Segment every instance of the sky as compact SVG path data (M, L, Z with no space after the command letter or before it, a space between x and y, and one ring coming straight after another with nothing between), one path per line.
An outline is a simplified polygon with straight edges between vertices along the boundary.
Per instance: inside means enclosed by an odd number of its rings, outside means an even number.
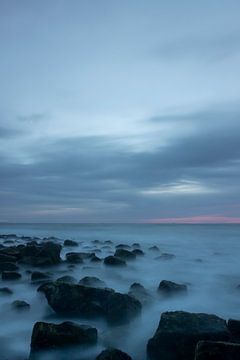
M163 223L240 223L240 24L239 20L240 4L239 0L168 0L124 0L120 1L106 0L0 0L0 184L0 222Z

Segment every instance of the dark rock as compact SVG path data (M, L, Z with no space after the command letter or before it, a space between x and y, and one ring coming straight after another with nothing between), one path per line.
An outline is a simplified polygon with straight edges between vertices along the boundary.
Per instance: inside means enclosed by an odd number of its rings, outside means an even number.
M140 249L140 247L141 247L139 243L133 243L132 246L134 249Z
M67 263L68 262L74 264L84 263L83 262L83 261L82 257L80 253L72 252L71 253L67 253L66 256Z
M140 301L142 305L145 305L151 302L152 298L145 288L141 284L137 283L133 283L130 287L128 294L131 296L135 297L138 301Z
M2 234L1 233L0 238L5 239L16 239L19 237L15 234Z
M228 341L230 337L230 334L227 328L225 320L222 319L214 315L210 315L201 313L190 313L182 311L177 311L173 312L168 312L162 313L158 328L153 338L150 339L147 346L147 352L150 360L193 360L194 358L195 348L197 343L202 340L223 341Z
M143 256L144 254L144 252L140 249L136 249L132 250L132 253L137 256Z
M131 249L131 247L129 245L125 244L120 244L116 246L116 249Z
M157 256L156 260L170 260L175 258L176 256L173 254L167 253L162 253L158 258Z
M175 295L186 294L187 292L187 286L183 284L178 284L171 281L164 280L160 282L158 289L159 293L160 293L165 296L170 296Z
M92 243L95 244L101 244L103 242L99 240L92 240Z
M150 252L151 251L158 252L160 251L159 247L155 245L156 246L153 246L149 247Z
M126 353L118 349L111 348L109 349L103 350L96 358L95 360L132 360L132 358Z
M240 320L229 319L227 325L233 339L237 341L240 341Z
M2 280L17 280L21 278L21 274L17 272L11 271L3 271L2 274Z
M125 260L119 258L115 256L108 256L104 259L104 263L105 265L116 266L126 266L126 264Z
M14 271L18 270L18 266L14 263L8 262L0 262L0 272L5 271Z
M41 292L44 292L49 304L56 313L67 315L67 314L71 314L88 317L94 317L98 316L106 318L107 322L118 324L127 322L136 316L141 313L141 303L134 298L126 294L117 293L113 289L89 287L81 285L53 282L42 286Z
M16 300L14 301L13 301L11 305L12 305L12 307L18 310L26 310L30 309L30 305L25 301L20 300Z
M95 255L91 257L90 261L93 262L100 262L103 260L101 259Z
M103 245L101 248L104 250L111 250L112 249L110 245Z
M114 243L110 240L105 240L104 243L110 245L112 245Z
M64 276L63 276L59 278L56 280L57 282L70 283L77 283L77 279L72 276L66 275Z
M28 245L21 249L22 258L20 259L21 263L27 264L33 266L47 266L59 264L61 261L60 254L62 247L60 244L56 244L52 242L47 242L41 245Z
M4 249L3 251L0 251L0 263L3 262L15 262L17 261L17 257L10 255L6 253L4 253Z
M32 272L31 276L31 280L34 281L49 279L50 277L51 276L47 273L39 272L40 271L35 271L33 272Z
M123 258L125 260L132 260L136 259L136 255L131 251L124 249L117 249L115 252L114 256L121 258Z
M88 286L93 287L98 287L102 288L107 286L106 285L105 282L96 277L92 276L85 276L87 277L83 277L79 282L80 285Z
M35 323L32 333L31 342L31 350L39 350L43 349L61 347L71 345L78 345L95 344L97 341L97 329L89 326L83 325L79 325L73 322L67 321L60 324L56 324L43 322L39 322Z
M78 246L78 243L76 241L70 240L65 240L64 242L64 246L67 246L70 247L68 246L73 247Z
M3 287L1 288L0 289L0 295L12 295L13 293L13 291L7 287Z
M225 342L204 341L200 341L197 345L195 353L195 360L239 360L240 358L240 344Z

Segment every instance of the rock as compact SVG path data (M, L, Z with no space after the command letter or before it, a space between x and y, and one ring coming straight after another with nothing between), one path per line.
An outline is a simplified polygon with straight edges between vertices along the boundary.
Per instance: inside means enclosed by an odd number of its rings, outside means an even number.
M133 252L132 253L136 255L137 256L143 256L144 254L144 252L140 249L135 249L131 251Z
M145 288L141 284L137 283L133 283L130 287L128 294L131 296L135 297L138 301L140 301L142 305L145 305L149 303L152 299L150 295Z
M78 243L76 241L70 240L65 240L64 242L64 246L70 247L74 247L78 246Z
M0 272L5 271L15 271L19 269L17 265L15 263L7 262L0 262Z
M7 287L1 287L0 290L0 295L12 295L13 293L13 291Z
M149 247L150 252L151 251L158 252L160 251L159 247L155 245L156 246L153 246Z
M233 339L237 341L240 341L240 320L229 319L227 325Z
M121 258L123 258L125 260L132 260L136 259L136 255L131 251L124 249L117 249L115 252L114 256Z
M61 347L69 345L84 345L95 344L97 341L97 329L86 325L79 325L73 322L67 321L60 324L56 324L43 322L39 322L35 323L32 333L31 342L31 350L37 350Z
M115 256L108 256L104 259L104 263L105 265L114 266L126 266L126 264L125 260L119 258Z
M40 271L35 271L33 272L32 272L31 276L31 280L34 281L49 279L50 277L51 276L47 273L39 272Z
M59 278L56 280L57 282L70 283L77 283L77 279L72 276L66 275L64 276L63 276Z
M2 280L17 280L21 278L21 274L17 272L11 271L3 271L2 274Z
M203 341L199 341L196 347L195 356L195 360L239 360L240 358L240 344L225 342Z
M100 262L103 260L101 259L95 255L91 257L90 261L93 262Z
M129 245L125 244L120 244L116 246L116 249L131 249L131 247Z
M93 287L98 287L102 288L107 286L106 285L105 282L96 277L92 276L85 276L87 277L83 277L79 282L80 285L88 286Z
M104 243L110 245L112 245L114 243L110 240L105 240Z
M40 245L28 245L21 249L21 254L22 256L20 261L25 264L38 267L39 266L47 266L59 264L61 261L60 254L62 247L60 244L56 244L52 242L47 242Z
M140 247L141 247L139 243L133 243L132 246L134 249L140 249Z
M175 258L176 256L173 254L167 253L162 253L158 258L157 256L156 260L170 260Z
M5 262L15 262L17 261L17 257L10 255L6 253L3 252L5 251L0 251L0 263Z
M159 293L160 293L165 296L169 296L186 294L187 292L187 286L183 284L178 284L171 281L164 280L160 282L158 289Z
M109 349L103 350L96 358L95 360L132 360L132 358L126 353L118 349L111 348Z
M30 309L30 305L25 301L20 300L16 300L14 301L13 301L11 305L12 305L12 307L18 310L26 310Z
M83 262L83 260L80 254L79 253L71 252L72 253L68 253L67 252L66 257L67 262L74 264L84 263Z
M109 323L116 324L126 323L141 313L141 303L134 298L126 294L118 293L111 289L105 288L104 289L79 285L55 282L42 285L41 290L45 295L49 304L56 313L66 315L75 315L89 317L89 318L96 317L104 317Z
M92 240L92 243L95 244L101 244L103 242L99 240Z
M223 341L228 341L230 337L230 334L227 328L225 320L222 319L214 315L210 315L202 313L190 313L182 311L177 311L173 312L166 312L162 314L156 333L148 342L147 349L149 360L193 360L194 358L195 348L197 343L202 340Z

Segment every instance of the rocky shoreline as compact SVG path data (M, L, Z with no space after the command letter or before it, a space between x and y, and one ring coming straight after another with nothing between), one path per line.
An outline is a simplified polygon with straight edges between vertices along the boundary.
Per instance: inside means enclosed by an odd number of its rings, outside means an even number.
M87 241L84 245L87 251L77 251L80 242L70 239L61 240L55 237L43 238L24 236L19 236L15 234L2 234L0 238L0 269L1 277L0 296L9 297L13 295L15 285L22 281L28 281L29 285L34 286L36 291L58 319L58 323L39 320L33 326L31 339L29 359L41 359L41 354L49 351L77 346L90 348L98 343L99 333L97 327L85 325L83 319L103 319L111 328L131 323L141 315L153 300L152 293L140 283L132 283L127 294L112 289L101 279L95 276L84 276L80 280L71 275L74 268L83 267L91 269L91 265L109 268L118 269L119 273L136 261L140 261L146 255L146 251L152 253L157 261L171 261L176 255L162 251L155 244L144 251L138 243L128 244L115 244L110 240L101 241L97 240ZM151 360L235 360L240 359L240 320L231 319L227 321L213 314L195 313L177 310L159 313L160 321L153 337L148 340L145 358ZM155 290L159 300L177 297L187 297L189 290L188 284L174 282L167 279L161 279L158 286ZM121 349L105 348L95 357L82 357L80 348L79 353L79 359L117 360L130 360L131 356ZM15 299L11 304L13 311L28 312L32 305L23 299ZM72 321L72 317L80 319L83 323ZM66 321L61 321L62 316L70 318ZM110 252L102 256L102 250Z

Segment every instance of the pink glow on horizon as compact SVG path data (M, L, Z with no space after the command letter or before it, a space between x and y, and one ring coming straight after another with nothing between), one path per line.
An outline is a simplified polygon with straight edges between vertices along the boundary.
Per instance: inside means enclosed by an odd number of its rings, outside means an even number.
M173 223L180 224L228 224L240 224L240 217L234 217L216 216L206 215L204 216L200 216L184 217L168 218L152 219L146 222L160 224L169 224Z

